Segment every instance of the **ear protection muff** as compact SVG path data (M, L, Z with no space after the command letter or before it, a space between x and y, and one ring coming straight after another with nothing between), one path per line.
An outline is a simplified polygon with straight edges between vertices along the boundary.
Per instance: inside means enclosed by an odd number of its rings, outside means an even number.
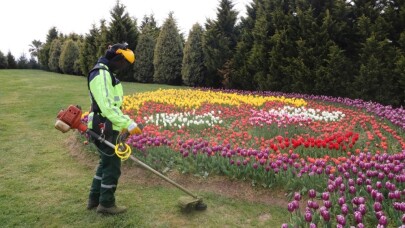
M135 56L133 52L133 51L128 48L127 47L127 43L123 43L123 44L118 43L111 46L109 48L106 52L105 57L110 60L115 59L113 60L117 60L116 56L122 56L131 64L135 62Z
M128 49L118 49L116 52L116 54L121 54L129 63L133 64L135 61L135 56L132 50L131 50L127 48Z

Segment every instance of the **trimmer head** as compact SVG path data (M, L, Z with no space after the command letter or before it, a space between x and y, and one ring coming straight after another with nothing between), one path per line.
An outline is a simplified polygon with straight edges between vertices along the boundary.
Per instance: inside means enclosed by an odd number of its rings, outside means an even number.
M192 210L195 210L202 211L207 209L207 205L204 203L203 202L202 198L195 198L187 196L183 196L179 198L178 203L180 208L184 211L188 212Z

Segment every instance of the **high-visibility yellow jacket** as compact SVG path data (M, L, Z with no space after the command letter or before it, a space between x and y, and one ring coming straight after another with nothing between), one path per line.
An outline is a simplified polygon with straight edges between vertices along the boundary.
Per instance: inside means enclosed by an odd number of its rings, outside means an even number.
M105 117L112 122L113 130L120 131L124 129L128 128L132 121L128 115L124 115L121 109L121 107L123 100L123 90L122 85L118 79L110 72L106 64L108 60L103 57L99 59L99 60L95 67L90 72L88 78L88 85L90 92L90 97L92 101L92 109L89 115L88 120L88 127L93 130L93 124L92 120L95 113L100 113L101 116Z

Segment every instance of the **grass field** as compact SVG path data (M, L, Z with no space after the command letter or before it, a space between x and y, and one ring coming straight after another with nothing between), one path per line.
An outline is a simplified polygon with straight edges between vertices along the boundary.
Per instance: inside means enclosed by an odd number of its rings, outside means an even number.
M67 138L75 137L73 132L62 134L53 128L57 112L71 104L78 104L86 109L90 104L87 88L87 83L85 77L70 76L34 70L0 70L0 221L0 227L280 227L283 222L288 222L289 215L285 207L254 202L224 196L208 190L197 190L209 207L203 212L182 213L177 206L177 199L184 194L176 188L159 184L143 184L130 174L140 168L132 166L125 168L125 174L121 177L116 195L117 203L129 207L127 214L116 216L102 216L85 208L89 189L97 161L96 155L89 153L85 156L73 156L66 142ZM125 94L129 94L161 88L170 88L167 86L131 83L123 83Z

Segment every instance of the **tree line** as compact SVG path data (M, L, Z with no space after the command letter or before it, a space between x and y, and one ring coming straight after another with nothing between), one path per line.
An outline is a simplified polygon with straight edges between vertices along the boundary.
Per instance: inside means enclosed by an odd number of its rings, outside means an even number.
M140 23L128 14L125 6L118 1L110 12L111 19L109 23L101 19L99 25L93 25L89 32L84 35L72 34L66 35L59 33L55 27L51 28L44 43L34 39L30 51L32 56L37 57L42 69L65 74L86 75L110 44L126 41L135 53L136 60L132 68L120 74L120 80L147 83L156 83L202 87L236 89L241 90L274 91L354 98L373 101L388 105L401 106L405 104L405 0L253 0L246 8L246 15L239 18L232 0L219 0L215 19L208 19L203 26L197 23L193 25L186 39L179 31L173 13L169 14L163 25L158 26L152 14L144 17ZM5 56L0 51L0 69L10 63L9 54Z

